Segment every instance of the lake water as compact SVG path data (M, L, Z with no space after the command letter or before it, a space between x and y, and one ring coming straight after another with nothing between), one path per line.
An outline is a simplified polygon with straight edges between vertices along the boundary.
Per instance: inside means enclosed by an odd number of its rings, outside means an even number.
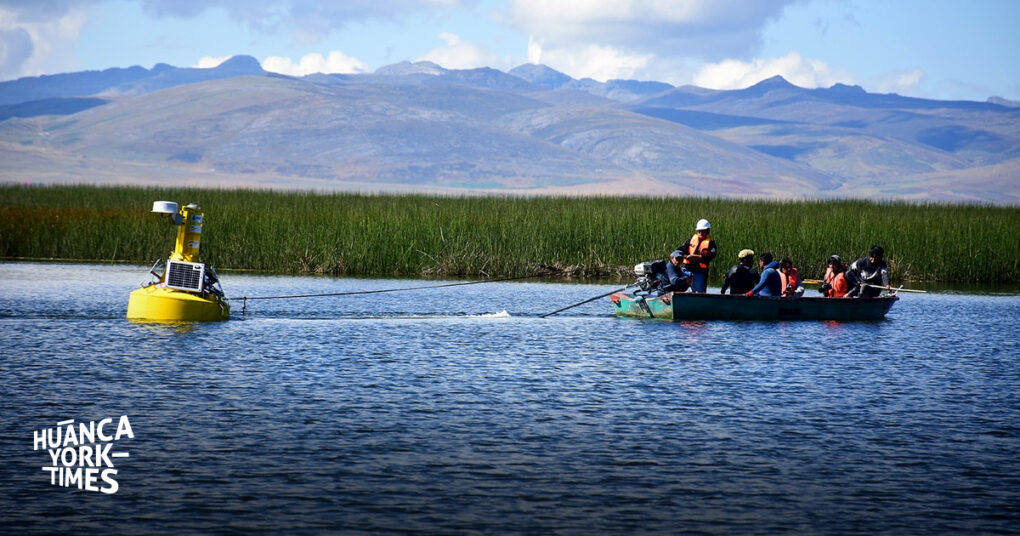
M608 297L544 319L539 315L623 285L510 282L374 295L250 302L227 322L177 326L131 323L124 319L128 295L145 278L145 267L56 264L0 263L0 524L12 533L185 533L690 534L1017 534L1020 521L1020 300L1016 295L905 294L882 323L738 322L677 323L615 318ZM112 494L51 485L46 451L33 449L34 433L68 420L94 421L128 415L133 434L115 442L118 491ZM221 274L228 296L266 296L422 286L440 282Z

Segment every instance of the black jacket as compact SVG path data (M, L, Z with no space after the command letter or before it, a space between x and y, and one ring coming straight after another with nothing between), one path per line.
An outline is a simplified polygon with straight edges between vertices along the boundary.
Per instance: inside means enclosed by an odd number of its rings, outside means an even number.
M748 266L742 264L738 264L731 267L726 276L720 293L725 294L728 288L731 294L743 294L752 289L759 282L759 275L756 270Z
M884 287L889 284L888 267L884 259L876 263L872 263L869 258L858 258L848 268L846 275L850 289L847 296L874 297L879 296L882 289L863 285L865 284L874 285L878 287Z

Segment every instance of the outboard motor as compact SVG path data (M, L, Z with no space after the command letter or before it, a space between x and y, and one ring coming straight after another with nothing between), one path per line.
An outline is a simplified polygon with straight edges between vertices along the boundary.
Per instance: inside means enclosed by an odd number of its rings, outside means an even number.
M655 261L647 261L635 265L634 270L637 280L635 284L641 292L650 293L664 286L668 283L665 276L666 272L666 261L660 260Z

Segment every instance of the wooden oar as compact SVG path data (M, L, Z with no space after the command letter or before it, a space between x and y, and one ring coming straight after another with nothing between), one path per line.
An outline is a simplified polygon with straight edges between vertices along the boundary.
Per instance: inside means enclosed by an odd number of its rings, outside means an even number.
M868 286L885 290L889 290L891 292L926 293L928 291L911 289L901 288L885 289L887 288L878 285L866 284L865 282L864 286ZM821 280L808 279L804 279L800 282L807 284L822 284L825 282Z
M921 290L910 289L902 288L898 288L888 289L879 285L867 284L865 282L864 286L866 286L885 290L889 290L894 293L898 292L919 293L927 293L927 291Z

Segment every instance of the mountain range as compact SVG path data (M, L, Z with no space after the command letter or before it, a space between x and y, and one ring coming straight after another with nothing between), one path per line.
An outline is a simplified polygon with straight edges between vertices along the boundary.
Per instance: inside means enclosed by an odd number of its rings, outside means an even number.
M574 79L544 65L526 64L505 72L489 68L450 70L428 62L403 62L366 74L317 74L294 78L264 71L256 59L238 55L215 68L131 67L24 78L0 84L0 181L28 183L158 184L289 189L573 195L677 195L805 199L852 198L1020 204L1020 110L1014 102L992 97L988 102L933 100L867 92L860 87L837 84L828 88L802 89L777 76L741 90L717 90L647 81Z

